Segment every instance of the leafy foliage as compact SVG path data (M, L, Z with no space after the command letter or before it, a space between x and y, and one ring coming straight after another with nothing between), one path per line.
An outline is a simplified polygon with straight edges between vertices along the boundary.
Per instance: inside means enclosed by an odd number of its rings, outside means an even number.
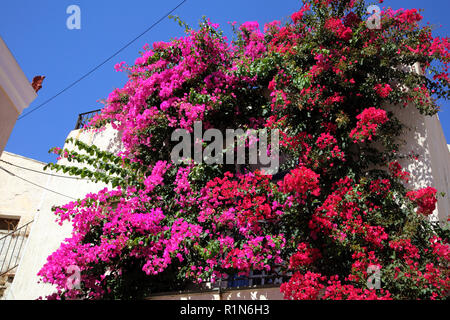
M176 19L186 31L185 37L147 47L133 66L117 65L117 69L128 72L129 82L111 93L102 112L91 122L91 130L102 127L106 123L123 132L124 154L117 156L72 139L78 151L54 149L57 154L86 167L49 164L50 168L112 185L112 189L106 189L56 209L61 221L71 220L74 232L49 259L39 273L43 281L55 284L58 290L51 298L122 299L141 298L152 293L185 288L191 285L261 270L293 276L280 287L287 299L441 299L446 297L449 287L449 232L426 218L435 208L437 191L431 187L421 190L408 190L404 183L410 176L398 163L403 125L386 106L393 105L398 109L416 107L424 116L437 113L436 98L448 98L449 43L447 39L433 38L430 27L418 26L422 18L417 10L384 10L381 14L381 30L367 29L365 1L310 0L284 24L279 21L268 23L262 33L257 22L248 22L234 29L237 37L230 43L214 23L204 19L197 31ZM280 130L280 148L285 159L281 173L271 178L246 166L237 171L234 165L210 165L192 162L176 164L170 162L170 152L175 144L169 138L174 129L182 128L192 131L194 121L202 121L205 126L224 130L230 128ZM76 264L81 270L81 288L69 288L67 268ZM367 288L368 270L372 265L381 271L381 289ZM413 72L410 67L417 63L421 72Z

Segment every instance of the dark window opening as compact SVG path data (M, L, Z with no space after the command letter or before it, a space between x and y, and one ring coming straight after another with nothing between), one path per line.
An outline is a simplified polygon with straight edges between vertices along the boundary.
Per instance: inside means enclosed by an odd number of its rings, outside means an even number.
M9 218L0 218L0 232L4 233L4 232L8 233L13 231L16 230L19 223L19 219Z

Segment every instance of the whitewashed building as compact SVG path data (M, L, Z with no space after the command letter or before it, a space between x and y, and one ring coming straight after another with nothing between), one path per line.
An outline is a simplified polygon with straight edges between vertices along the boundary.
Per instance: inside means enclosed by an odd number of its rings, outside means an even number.
M35 91L7 46L0 36L0 156L4 149L18 117L29 105L37 96Z

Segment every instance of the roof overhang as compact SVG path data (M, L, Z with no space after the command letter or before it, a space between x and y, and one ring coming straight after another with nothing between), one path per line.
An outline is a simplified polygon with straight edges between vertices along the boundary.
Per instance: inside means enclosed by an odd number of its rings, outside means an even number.
M1 37L0 38L0 86L7 95L20 115L24 109L28 107L31 102L35 99L37 95L24 73Z

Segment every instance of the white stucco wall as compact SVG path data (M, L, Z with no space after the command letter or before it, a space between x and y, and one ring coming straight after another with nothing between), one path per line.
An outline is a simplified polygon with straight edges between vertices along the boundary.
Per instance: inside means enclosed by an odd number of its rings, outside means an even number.
M22 112L36 97L36 93L17 62L1 37L0 38L0 155L1 155L16 121L18 117Z
M437 115L431 117L422 115L419 112L414 106L408 106L405 108L396 106L388 108L393 111L399 120L406 125L406 131L398 138L407 142L399 151L400 154L407 155L412 153L418 155L418 159L408 158L398 161L411 175L408 187L415 190L421 188L431 186L437 189L438 193L445 192L445 197L438 196L437 208L430 217L431 220L446 223L450 210L450 154L446 139L443 132L441 124Z
M56 217L51 210L52 206L57 205L63 205L73 200L67 197L76 199L83 198L88 192L95 192L107 186L103 184L96 184L86 180L79 180L48 176L45 178L41 177L40 183L46 188L68 196L66 197L46 190L39 190L39 194L30 200L30 208L34 208L34 222L21 260L13 282L9 289L5 294L5 299L16 299L23 300L36 299L41 296L44 297L54 292L54 288L47 284L37 284L38 280L37 273L45 263L48 256L56 250L64 239L70 236L71 230L71 225L66 223L61 227L55 221ZM76 138L86 143L95 145L104 150L116 152L120 151L121 143L116 131L108 127L105 131L95 133L90 131L82 132L79 130L72 131L68 136ZM11 180L7 185L15 185ZM29 177L30 180L39 178L38 177ZM58 163L63 163L67 160L62 160ZM14 193L9 197L15 197ZM16 196L21 196L20 193Z
M32 184L26 182L17 177L26 179L36 184L45 186L49 179L48 175L42 174L45 163L4 151L0 158L0 187L0 217L5 218L20 218L19 227L32 220L36 212L44 194L44 189L38 187ZM13 174L7 173L4 169L8 171Z
M15 108L12 102L9 98L6 92L5 92L0 85L0 156L5 147L19 115L18 111Z
M40 185L45 185L49 176L41 173L44 165L42 162L20 156L4 151L0 158L0 218L19 220L18 229L33 220L34 215L43 196L44 190L19 178L25 179ZM10 274L14 272L13 268L20 257L20 253L23 252L23 246L26 242L26 237L29 233L29 227L20 229L18 236L4 238L8 232L4 231L0 231L0 273L10 270Z

